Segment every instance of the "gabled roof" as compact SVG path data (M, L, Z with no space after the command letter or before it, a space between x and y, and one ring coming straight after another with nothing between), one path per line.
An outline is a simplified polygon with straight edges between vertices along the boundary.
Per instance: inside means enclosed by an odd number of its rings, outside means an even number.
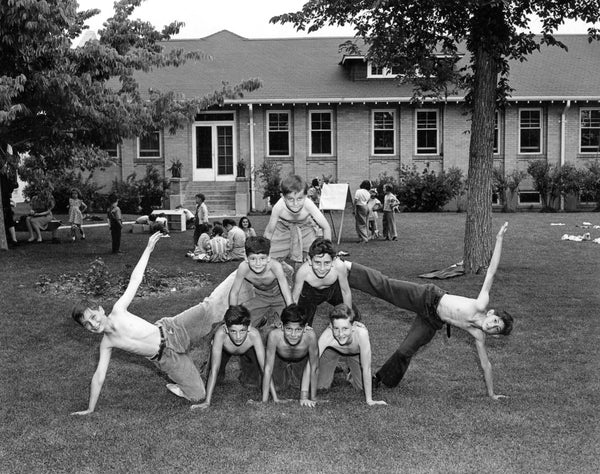
M201 39L173 40L165 43L166 49L179 48L190 51L197 50L212 56L213 60L192 61L179 68L163 68L138 76L141 91L152 88L164 91L171 90L183 93L187 97L202 96L221 88L223 81L235 84L245 79L260 78L263 86L239 99L227 103L291 103L316 102L409 101L413 92L411 84L400 85L394 80L362 80L352 81L341 63L343 56L339 49L341 44L354 38L346 37L320 37L265 39L247 39L224 30ZM542 51L531 54L526 62L511 61L510 85L514 90L512 100L600 100L600 42L588 43L587 35L557 35L558 39L568 46L569 52L557 47L542 47ZM462 100L462 95L449 100Z

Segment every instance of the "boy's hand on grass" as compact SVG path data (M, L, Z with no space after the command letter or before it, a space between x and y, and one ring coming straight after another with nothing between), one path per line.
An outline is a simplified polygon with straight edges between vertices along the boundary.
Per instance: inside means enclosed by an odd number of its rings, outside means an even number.
M508 396L497 394L495 395L491 395L490 398L492 398L494 400L500 400L502 398L508 398Z
M191 405L190 409L193 410L199 409L202 410L208 409L210 407L210 403L208 402L203 402L203 403Z
M386 402L382 400L369 400L371 401L367 401L367 403L369 406L380 405L387 405L387 402Z
M313 408L316 406L316 401L311 400L307 399L301 399L300 401L300 405L303 406Z
M73 412L69 415L77 415L82 416L80 415L85 415L89 414L93 412L93 410L87 409L87 410L75 412Z

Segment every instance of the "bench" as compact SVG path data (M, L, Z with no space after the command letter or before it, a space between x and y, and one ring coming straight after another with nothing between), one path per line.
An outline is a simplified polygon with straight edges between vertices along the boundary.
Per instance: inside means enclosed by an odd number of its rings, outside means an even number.
M169 230L174 230L183 232L186 231L186 217L185 213L181 210L159 210L161 209L152 211L152 215L157 215L164 214L167 219L168 226Z
M57 233L58 229L62 226L62 221L57 219L53 219L47 225L46 229L41 229L41 232L52 232L52 241L58 241ZM25 221L27 216L21 216L19 220L15 224L15 230L21 232L28 232L27 227Z

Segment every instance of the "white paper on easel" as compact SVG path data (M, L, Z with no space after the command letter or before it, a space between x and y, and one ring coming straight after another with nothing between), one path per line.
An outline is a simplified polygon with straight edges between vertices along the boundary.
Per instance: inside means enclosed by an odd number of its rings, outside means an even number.
M320 204L319 206L321 210L338 210L343 211L345 208L348 201L352 202L352 198L350 194L348 183L340 183L338 184L323 184L321 189Z

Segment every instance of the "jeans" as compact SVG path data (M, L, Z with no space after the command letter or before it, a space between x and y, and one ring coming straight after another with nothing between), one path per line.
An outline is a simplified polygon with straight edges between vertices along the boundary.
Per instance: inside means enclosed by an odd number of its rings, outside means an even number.
M122 228L120 224L118 224L112 223L110 228L112 244L112 251L113 253L117 253L120 249L121 235L121 230Z
M332 383L337 365L340 358L345 360L350 372L350 382L356 390L363 391L362 371L359 354L350 354L352 355L341 354L334 349L327 347L321 355L319 361L319 365L317 389L329 389Z
M423 346L430 342L437 330L441 329L444 324L439 318L436 311L439 301L445 292L433 284L418 284L389 278L377 271L353 262L348 278L351 288L357 289L386 301L400 308L411 311L416 313L416 317L407 335L397 350L384 364L375 375L387 386L396 387L402 379L410 363L412 356Z

